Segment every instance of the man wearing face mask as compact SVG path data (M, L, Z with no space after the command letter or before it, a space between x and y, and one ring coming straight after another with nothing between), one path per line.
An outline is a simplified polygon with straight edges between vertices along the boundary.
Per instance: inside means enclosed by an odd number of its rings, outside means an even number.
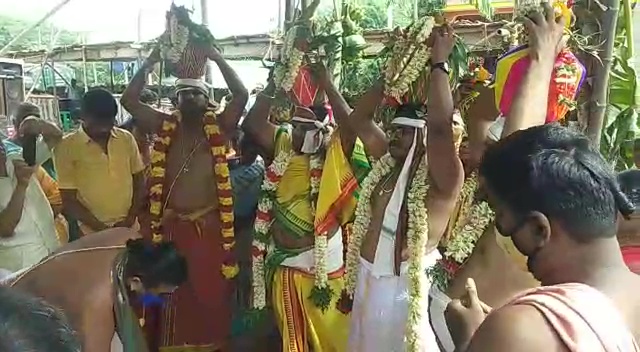
M73 218L79 221L82 234L85 235L112 227L131 227L135 225L138 213L142 204L142 194L144 183L143 171L144 167L135 139L131 133L115 126L118 106L111 93L103 89L93 89L84 94L81 104L82 127L75 132L66 136L54 151L54 160L64 208Z
M154 244L146 242L133 230L120 228L106 230L82 238L65 246L35 266L8 278L5 284L42 298L64 311L74 329L79 333L82 344L82 351L91 352L105 351L120 352L148 352L154 350L146 342L141 327L147 323L146 310L163 303L163 298L187 280L187 262L170 241ZM132 307L139 304L144 307L141 316L136 315ZM51 280L55 278L60 279L73 276L73 280Z
M351 110L332 82L324 65L320 64L314 67L315 79L328 98L331 110L325 104L308 107L297 106L290 122L279 126L273 125L268 119L275 89L273 81L259 94L255 104L249 112L243 124L243 130L264 153L265 158L274 160L266 171L256 219L253 246L253 306L257 309L265 309L267 292L271 292L277 325L282 335L283 351L309 351L306 346L315 351L346 351L348 316L336 309L336 303L343 284L343 229L352 219L356 203L354 193L358 185L357 178L368 165L361 146L346 121ZM335 131L330 122L332 111L338 127Z
M496 213L496 227L502 236L509 237L516 249L525 256L528 269L543 285L520 294L505 305L486 316L473 286L463 301L454 300L447 309L447 319L458 351L640 351L636 342L640 336L640 301L635 293L640 287L640 278L625 265L616 236L618 214L629 215L634 207L621 192L611 168L584 136L557 125L545 125L514 133L486 152L480 167L480 176L490 204ZM508 166L510 173L502 172Z

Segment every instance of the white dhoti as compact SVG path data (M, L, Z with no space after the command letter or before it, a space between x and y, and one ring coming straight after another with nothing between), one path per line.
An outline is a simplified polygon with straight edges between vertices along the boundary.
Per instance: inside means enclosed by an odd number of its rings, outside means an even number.
M455 346L451 337L445 318L444 313L448 304L452 301L446 294L439 289L437 285L432 285L429 292L429 322L430 320L432 330L435 334L436 339L441 351L446 352L452 352L455 350Z
M373 274L373 265L361 258L361 263L359 269L358 282L354 298L350 329L349 352L405 352L405 333L407 325L409 296L408 289L407 263L402 263L400 276L390 275L378 276ZM429 298L426 294L430 290L431 282L425 280L425 287L421 288L425 295L420 303L423 318L419 324L420 337L422 341L419 345L424 346L423 351L438 351L438 346L429 322ZM440 257L440 253L436 249L424 258L426 267L430 269Z

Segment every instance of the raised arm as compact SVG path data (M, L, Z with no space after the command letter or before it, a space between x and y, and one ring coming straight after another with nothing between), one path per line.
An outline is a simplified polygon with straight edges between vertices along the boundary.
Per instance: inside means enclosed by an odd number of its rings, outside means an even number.
M323 63L319 63L314 69L315 75L321 88L325 91L326 94L333 111L333 115L339 127L342 147L344 152L347 157L350 157L356 140L356 136L347 120L352 111L353 111L337 88L334 84L331 76Z
M351 113L348 120L352 130L362 141L368 155L378 159L387 153L389 142L383 130L373 120L375 112L382 100L384 95L384 89L382 81L378 81L359 99L354 109Z
M146 84L146 78L153 70L156 63L160 61L159 50L155 49L145 61L129 83L122 95L120 100L121 104L133 117L137 121L138 125L143 131L151 133L159 130L162 122L166 115L141 101L140 96Z
M220 125L224 132L229 136L235 134L236 129L248 100L248 91L235 71L221 55L216 48L212 47L210 51L209 58L217 64L228 87L232 95L231 101L225 106L225 110L219 117Z
M440 32L435 33L434 45L432 49L430 82L428 95L427 140L426 156L429 164L429 175L432 182L431 189L447 196L456 197L463 180L464 174L453 139L453 117L454 109L452 93L449 84L449 76L445 65L454 45L455 38L452 27L447 25L436 29Z
M256 96L256 101L247 114L242 125L243 130L256 145L258 145L266 155L273 158L274 150L276 126L269 122L269 115L275 92L275 86L272 79L273 69L269 77L267 87Z
M514 132L534 126L544 124L546 116L548 99L548 92L555 60L559 51L563 48L562 38L564 31L564 16L555 19L554 11L548 3L543 2L545 14L536 13L529 18L524 19L529 35L530 47L529 46L531 65L525 73L521 84L511 106L511 110L506 118L504 128L501 137L505 137Z
M479 165L483 154L486 147L488 130L499 114L495 104L494 92L492 88L487 87L482 84L474 84L472 89L479 94L471 104L469 108L466 112L468 123L468 148L470 153L469 158L465 161L467 170L475 170Z
M26 190L28 186L35 169L34 167L30 167L22 161L18 160L13 161L17 184L6 207L0 211L0 237L5 238L12 237L17 226L22 218L24 203L26 196Z

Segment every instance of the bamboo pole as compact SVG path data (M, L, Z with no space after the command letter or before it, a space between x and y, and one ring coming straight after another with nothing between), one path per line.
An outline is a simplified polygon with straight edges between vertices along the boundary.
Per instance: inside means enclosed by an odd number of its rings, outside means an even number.
M25 96L24 100L26 101L31 95L36 87L36 83L44 73L44 65L48 60L49 57L53 51L60 34L63 31L58 30L55 34L49 45L42 61L41 66L40 64L41 69L36 75L33 80L34 83L30 89ZM46 89L46 85L44 88Z
M17 35L8 43L0 50L0 56L4 55L14 44L24 38L24 36L34 29L39 27L41 24L54 15L64 6L72 0L62 0L59 4L54 7L46 14L39 20L21 32Z
M609 77L612 65L614 45L615 39L619 8L619 0L607 0L602 2L601 28L601 32L604 36L601 41L604 43L601 48L599 55L603 65L595 65L595 75L591 100L591 106L586 133L589 138L595 147L599 148L601 136L605 118L608 99L608 89Z

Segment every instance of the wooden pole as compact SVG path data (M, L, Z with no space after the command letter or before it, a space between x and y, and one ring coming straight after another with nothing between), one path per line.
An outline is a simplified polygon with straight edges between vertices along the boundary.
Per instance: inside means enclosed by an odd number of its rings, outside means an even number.
M203 26L208 27L208 0L200 0L201 14L201 21ZM210 92L210 96L213 97L213 87L212 72L210 64L208 60L206 63L205 80L209 86L211 91Z
M54 7L46 14L39 20L21 32L17 35L8 43L0 50L0 56L4 55L14 44L24 38L26 34L27 34L34 29L38 27L48 19L57 13L64 6L72 0L62 0L59 4Z
M603 65L595 65L595 77L593 83L590 114L588 120L586 134L597 149L599 148L602 130L605 118L608 99L608 90L609 76L611 71L619 8L619 0L607 0L602 1L601 30L603 34L600 41L604 43L601 47L599 55Z

